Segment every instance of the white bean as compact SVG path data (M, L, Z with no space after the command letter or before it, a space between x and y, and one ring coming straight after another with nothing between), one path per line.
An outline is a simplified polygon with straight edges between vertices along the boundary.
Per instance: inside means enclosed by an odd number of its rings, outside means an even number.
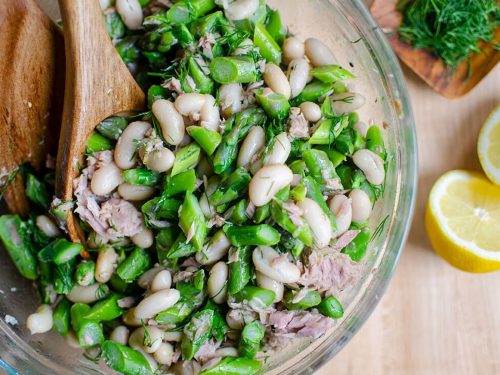
M237 0L229 4L229 5L225 10L225 14L228 19L234 21L246 19L251 17L258 10L259 6L259 0Z
M335 112L340 114L353 112L357 110L362 107L365 103L365 97L358 93L353 93L348 92L344 93L335 94L330 97L332 101L332 106Z
M152 355L148 353L141 347L134 348L134 350L135 350L142 354L144 357L148 362L153 374L157 373L158 368L158 364Z
M89 304L97 301L102 298L101 288L105 285L103 284L96 283L85 287L77 285L72 289L70 293L65 296L70 301L74 303L82 303Z
M129 330L126 326L122 325L121 325L114 328L110 335L110 340L111 340L123 345L127 345L129 337Z
M364 138L366 138L367 130L368 132L369 126L364 122L359 121L354 125L354 129Z
M110 246L106 246L106 247L100 250L97 259L96 263L95 276L96 281L102 283L107 283L111 278L117 267L117 263L119 257L114 248Z
M233 347L225 347L217 349L214 353L214 357L238 357L239 355L239 353L237 349Z
M59 229L52 219L45 215L40 215L36 217L36 224L37 228L41 230L46 236L51 238L61 236L62 234L61 230Z
M353 210L351 204L351 200L344 195L340 194L334 196L329 203L329 207L336 220L337 229L334 235L338 236L346 232L349 228L352 220Z
M135 185L127 183L123 183L118 186L118 192L120 196L124 199L128 201L142 201L147 199L151 197L155 194L155 190L153 187L141 185Z
M207 283L207 293L212 299L215 303L220 304L224 303L227 299L227 283L229 270L227 265L224 261L220 261L214 265L210 271L209 277Z
M148 122L141 121L137 121L129 124L120 136L117 142L114 152L114 160L117 166L122 169L132 169L136 164L137 160L136 153L138 144L136 142L143 139L147 131L152 128Z
M231 309L226 315L226 321L229 327L234 330L241 330L246 325L258 319L256 312L246 310L238 309L237 310Z
M215 263L226 255L230 248L231 244L223 231L219 229L219 231L215 233L206 246L200 251L196 253L195 258L197 262L203 265L211 265Z
M166 142L172 145L176 145L180 144L184 137L185 133L185 127L183 117L177 111L172 102L164 99L160 99L155 101L152 106L152 110L153 114L159 123Z
M283 283L277 281L269 277L258 271L257 270L256 275L257 286L270 290L274 292L276 297L275 298L274 303L280 302L283 298L284 291L284 287Z
M293 173L288 166L279 164L270 164L263 167L255 173L249 185L249 198L256 207L259 207L264 205L271 201L274 196L277 192L291 183L293 179Z
M132 237L131 236L131 240L135 245L144 249L146 249L152 246L154 241L154 236L152 230L147 228L144 228L143 230Z
M239 151L237 162L237 167L245 167L249 165L252 159L258 151L259 152L265 145L265 133L262 127L258 126L253 126L250 130L248 134L242 144Z
M163 342L158 349L158 350L155 351L153 356L156 361L160 364L165 365L170 365L172 361L174 353L174 350L172 344Z
M138 319L148 319L153 317L160 312L169 308L173 306L178 301L180 297L180 293L175 289L165 289L152 294L145 298L136 306L135 311L135 317Z
M274 138L273 143L269 151L266 155L264 159L264 165L275 164L284 164L288 158L291 151L291 143L286 132L282 132Z
M163 173L161 172L166 172L171 169L175 160L175 156L173 152L165 147L161 147L161 148L154 150L146 155L144 159L146 165L148 169L158 172Z
M141 288L146 289L149 287L153 280L156 275L163 270L163 268L158 266L155 266L144 273L140 276L138 280L138 284Z
M142 8L138 0L116 0L116 9L127 28L131 30L137 30L141 28L143 20L143 15Z
M94 194L99 195L105 195L109 194L117 187L123 182L122 173L121 169L116 166L116 164L112 162L104 165L95 171L92 177L91 182L91 189Z
M320 120L322 116L321 110L318 104L317 104L313 102L304 102L300 104L300 109L305 118L308 122L312 122L314 123Z
M298 281L300 277L300 271L297 266L281 255L271 247L267 246L259 246L253 250L252 257L253 263L257 271L261 272L264 275L272 279L282 283L294 283Z
M283 94L288 100L291 94L291 90L290 85L287 78L285 74L280 67L272 63L267 63L265 69L264 75L263 76L265 84L272 90L276 93Z
M247 38L246 38L238 45L238 49L237 47L232 54L234 56L244 55L247 54L253 49L254 45L253 41L251 39Z
M130 336L129 341L129 345L133 348L142 347L146 353L153 353L159 349L161 345L163 338L163 332L158 328L154 326L149 326L137 328Z
M372 204L370 199L367 193L360 189L354 189L350 192L349 196L352 202L352 220L357 223L364 223L369 217L372 211Z
M164 332L164 341L173 342L180 342L182 339L182 332L170 331L166 331L168 332Z
M310 66L308 62L302 58L291 60L288 69L288 76L291 92L291 97L294 98L298 96L302 91L308 82L308 78L310 70Z
M366 149L362 149L355 152L352 157L354 164L363 171L366 177L369 182L375 185L381 185L384 181L385 175L384 166L384 162L380 156L370 150Z
M309 60L313 66L322 66L329 65L338 64L337 60L331 50L324 43L319 40L315 38L308 38L305 42L305 53Z
M123 316L122 319L124 323L128 326L133 327L139 327L143 324L142 320L135 317L135 307L131 307Z
M221 85L219 89L219 103L222 115L226 118L231 116L236 113L240 112L242 108L242 104L243 96L244 92L241 84L237 83L233 83L231 84Z
M180 114L184 116L188 116L193 114L200 113L206 101L206 96L202 94L196 93L185 93L187 94L182 94L177 97L174 104L176 109Z
M319 248L322 248L328 245L333 235L330 221L319 205L316 202L309 198L305 198L304 200L297 202L297 206L303 210L303 216L306 221L309 225L311 229L315 245Z
M305 47L303 42L294 37L289 37L284 40L282 50L283 48L283 63L287 65L293 60L303 58L305 54Z
M200 126L215 131L219 131L220 119L219 107L218 106L215 99L212 95L206 94L205 97L205 102L201 110L200 115Z
M172 282L172 278L171 274L169 270L162 270L154 277L152 282L151 285L151 290L152 292L156 292L165 289L169 289L171 286Z
M47 332L51 330L53 325L53 319L52 310L49 305L43 304L37 308L36 312L28 316L27 321L27 327L30 331L31 334L43 333Z

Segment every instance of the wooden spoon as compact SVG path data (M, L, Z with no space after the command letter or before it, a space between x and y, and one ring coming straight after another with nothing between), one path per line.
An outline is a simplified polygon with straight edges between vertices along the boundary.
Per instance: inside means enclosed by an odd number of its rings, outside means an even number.
M0 152L0 171L4 183L7 178L6 174L15 171L22 163L28 163L38 171L45 165L47 154L56 155L62 109L62 94L64 87L64 45L61 31L39 7L34 0L9 0L0 2ZM29 211L29 204L26 198L21 174L17 174L15 178L5 190L4 196L10 211L25 216Z
M101 8L98 0L59 0L64 33L67 69L66 74L63 118L57 159L56 182L56 195L64 200L71 200L73 196L73 179L79 174L79 166L83 164L83 156L87 140L98 123L104 119L119 112L137 111L145 108L145 96L116 51L107 32ZM67 221L68 232L72 240L84 242L83 232L71 212Z

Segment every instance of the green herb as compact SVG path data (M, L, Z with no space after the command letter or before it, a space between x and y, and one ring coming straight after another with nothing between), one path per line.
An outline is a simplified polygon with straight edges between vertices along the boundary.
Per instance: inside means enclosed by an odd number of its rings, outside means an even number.
M482 53L477 43L480 41L491 42L497 27L500 23L500 9L495 0L416 0L412 1L406 0L400 0L398 7L403 13L403 22L398 31L402 40L408 42L415 48L427 49L439 56L451 69L455 69L460 62L469 57L471 53Z

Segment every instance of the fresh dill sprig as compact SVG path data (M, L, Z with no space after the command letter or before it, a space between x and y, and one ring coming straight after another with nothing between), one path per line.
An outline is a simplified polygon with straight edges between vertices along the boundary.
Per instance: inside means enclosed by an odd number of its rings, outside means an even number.
M479 41L496 43L496 49L499 45L497 41L493 41L494 34L500 23L500 8L496 0L401 0L398 5L398 9L403 12L403 21L398 31L401 39L409 43L415 48L428 50L440 57L451 70L455 69L461 62L470 57L471 53L480 54Z

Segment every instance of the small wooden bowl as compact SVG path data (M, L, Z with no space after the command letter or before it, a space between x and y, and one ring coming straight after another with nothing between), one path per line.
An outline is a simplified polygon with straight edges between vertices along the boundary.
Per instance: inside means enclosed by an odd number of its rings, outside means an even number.
M424 49L415 49L409 44L400 40L398 35L397 30L402 21L402 15L396 8L398 0L374 0L370 7L371 13L380 26L386 33L392 47L401 60L437 92L448 98L457 98L463 96L475 87L495 66L500 59L500 51L496 51L492 43L480 43L481 54L472 54L469 67L466 61L462 63L452 73L447 69L442 60ZM500 41L500 29L495 33L494 40Z

